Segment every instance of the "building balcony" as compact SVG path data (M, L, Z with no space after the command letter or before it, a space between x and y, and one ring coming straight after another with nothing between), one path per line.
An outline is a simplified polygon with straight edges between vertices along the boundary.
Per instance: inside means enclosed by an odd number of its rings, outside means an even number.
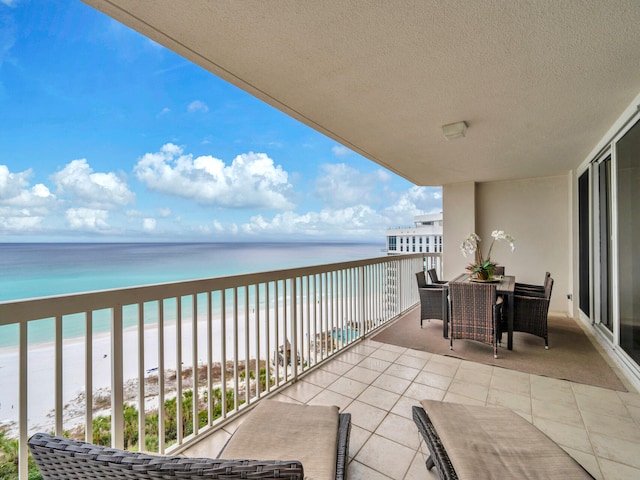
M624 372L616 370L628 391L624 392L541 376L379 342L373 337L397 321L408 320L419 324L414 272L429 266L440 267L440 255L398 256L297 269L5 303L0 304L0 317L5 328L14 329L18 346L14 353L17 369L13 379L2 377L16 397L15 421L5 422L19 439L20 478L27 478L27 437L38 430L68 433L94 443L102 434L113 447L139 448L128 441L132 435L150 452L215 457L247 412L264 397L308 404L334 404L352 415L349 472L350 478L429 478L424 463L429 453L411 419L411 406L423 399L508 407L541 429L597 478L634 478L640 474L637 456L640 440L640 396ZM150 441L149 420L163 426L175 416L175 425L184 425L172 434L159 433ZM50 344L30 341L48 320L52 327ZM198 402L175 402L175 412L156 408L173 398L195 398ZM37 421L37 403L51 399L45 420ZM85 340L69 339L65 332L82 324ZM133 433L124 420L135 407L146 414L135 416ZM105 334L98 325L106 319L109 329ZM98 417L106 420L107 426L95 424ZM73 389L74 381L80 385L80 395ZM218 397L213 392L226 384Z
M407 480L411 479L438 478L436 470L427 471L425 465L429 453L416 428L411 416L411 407L424 398L475 405L500 405L511 409L543 431L583 466L596 479L628 479L640 477L640 462L637 455L640 448L640 394L627 382L628 393L458 359L364 339L278 393L274 399L293 403L338 405L342 411L352 414L352 428L349 449L349 478L386 479ZM220 450L242 420L242 416L183 452L189 456L207 456ZM417 308L406 313L419 323ZM619 377L624 380L624 374L618 370Z

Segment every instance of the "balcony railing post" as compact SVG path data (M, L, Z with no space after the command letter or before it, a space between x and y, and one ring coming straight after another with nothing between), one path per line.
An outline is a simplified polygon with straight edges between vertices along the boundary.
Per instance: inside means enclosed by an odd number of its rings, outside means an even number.
M123 310L122 305L115 305L111 310L112 319L111 320L111 444L112 448L124 449L124 401L123 388L124 384L123 371Z
M27 443L28 421L28 413L27 409L28 401L28 361L27 322L24 321L19 324L19 351L18 368L19 372L18 412L19 434L19 480L28 480L28 447Z
M144 386L145 376L157 370L157 429L157 453L178 452L202 435L225 424L240 411L240 387L245 389L247 402L257 401L264 392L272 393L296 381L313 364L320 364L353 342L353 328L363 338L417 302L413 273L424 265L424 255L398 256L236 276L206 279L12 302L0 302L0 325L18 325L18 401L19 479L26 480L28 476L27 436L29 432L28 391L29 366L28 334L31 320L54 319L55 342L51 350L54 360L47 365L55 382L53 396L55 410L51 430L62 433L67 395L62 389L76 360L72 355L75 349L67 350L63 327L75 315L84 315L85 324L83 357L85 394L85 440L92 442L93 389L104 387L94 373L93 357L102 334L110 341L109 379L111 402L111 446L122 449L125 443L125 400L125 381L137 379L138 437L140 450L145 450L145 396L155 389ZM193 411L183 410L183 318L187 313L191 303L192 336L190 342L193 373ZM198 422L199 389L198 369L201 356L208 365L208 426L200 428ZM167 396L176 397L177 432L165 433L165 424L168 417L165 402ZM260 382L260 362L267 359L267 382L262 389L259 385L254 396L251 364L253 354L256 361L256 382ZM201 299L206 302L206 342L198 323ZM185 439L183 420L187 413L193 413L193 434ZM157 350L157 367L148 370L144 360L150 349ZM102 333L94 312L107 312L108 327ZM157 328L157 339L152 344L145 337L145 328ZM246 361L245 380L239 383L240 361ZM125 327L137 324L137 339L131 338ZM166 376L165 363L176 374L175 380ZM221 370L220 379L215 378L214 369L219 359ZM137 351L124 350L125 339L127 344L137 346ZM219 380L222 392L219 398L214 392ZM234 372L230 376L226 369L233 364ZM137 361L137 367L124 363ZM426 255L427 262L437 255ZM241 308L244 312L244 322L240 317ZM242 290L244 301L238 298Z
M291 291L290 295L291 301L291 305L290 310L291 314L292 346L291 361L293 377L293 380L296 381L298 376L298 319L297 304L298 306L297 297L298 288L297 287L298 277L291 278Z

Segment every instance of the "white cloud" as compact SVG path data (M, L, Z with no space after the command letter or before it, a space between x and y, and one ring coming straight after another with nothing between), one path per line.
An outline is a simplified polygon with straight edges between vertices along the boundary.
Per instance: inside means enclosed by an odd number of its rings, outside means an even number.
M338 164L325 164L320 167L325 173L316 179L315 194L325 203L335 208L369 203L381 200L374 192L380 188L380 184L387 182L390 178L389 174L381 169L371 173L363 173L343 163Z
M171 215L172 211L170 208L162 208L158 209L158 212L161 217L168 217Z
M346 147L341 145L337 145L333 147L332 148L332 153L337 157L343 157L348 156L348 155L353 153L353 151Z
M171 111L168 107L164 107L157 115L157 117L160 117L166 115Z
M442 211L442 198L441 187L425 187L413 186L398 196L394 203L390 205L380 213L390 219L392 225L398 226L403 225L410 226L413 222L413 216L425 213L436 213Z
M108 213L106 210L83 208L70 208L65 213L65 217L70 227L75 230L103 231L109 229L109 226L107 222L108 217Z
M7 233L21 233L37 231L43 220L43 217L33 216L0 216L0 232Z
M190 154L183 154L183 149L170 143L163 146L159 152L146 154L139 160L134 169L137 176L151 190L192 200L200 204L234 208L291 209L292 205L286 196L291 189L287 173L279 166L275 166L273 160L263 153L248 153L239 155L227 166L222 160L209 156L194 157Z
M224 228L222 224L219 221L215 220L213 222L213 227L216 232L220 232L220 233L224 232Z
M143 221L142 226L143 230L148 232L153 231L156 229L156 223L157 225L156 219L152 218L144 218Z
M44 184L37 184L29 189L29 180L33 174L31 169L18 173L11 173L6 165L0 165L0 205L4 205L22 208L23 207L30 208L51 206L56 198Z
M276 215L270 220L266 220L262 215L253 216L248 223L242 225L242 232L252 235L288 234L294 236L314 236L332 238L362 237L375 232L382 232L386 227L386 219L367 206L363 205L340 209L324 209L319 212L308 212L304 214L297 214L293 212L286 212Z
M129 189L125 181L119 177L114 172L104 173L100 172L94 173L86 159L78 159L69 163L61 170L52 175L52 179L57 186L58 193L70 196L74 201L91 208L108 209L134 202L135 196Z
M195 100L189 104L187 108L189 112L193 113L194 112L200 112L207 113L209 109L207 105L203 102L199 100Z

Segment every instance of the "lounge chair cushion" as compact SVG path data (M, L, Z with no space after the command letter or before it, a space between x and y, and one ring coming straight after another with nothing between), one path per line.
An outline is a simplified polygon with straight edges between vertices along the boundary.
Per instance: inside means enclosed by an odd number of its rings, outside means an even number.
M336 474L338 423L339 425L339 410L337 406L320 406L295 404L266 399L261 401L240 425L218 457L229 459L237 458L283 460L298 460L303 464L305 478L317 480L324 479L334 479Z
M539 479L557 478L566 480L591 478L589 474L558 445L537 428L509 409L501 407L474 406L426 400L420 401L432 422L449 457L459 479L495 478L499 479L516 478Z

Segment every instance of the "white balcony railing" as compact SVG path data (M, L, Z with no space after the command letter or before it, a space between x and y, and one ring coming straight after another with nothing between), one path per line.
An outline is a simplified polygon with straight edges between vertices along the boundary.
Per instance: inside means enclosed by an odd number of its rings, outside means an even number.
M431 267L441 271L440 254L412 254L293 269L0 303L0 334L15 343L1 350L15 353L15 372L1 372L10 384L1 387L15 390L15 419L1 419L19 439L19 479L27 479L27 438L37 430L52 431L59 435L71 430L94 444L98 434L94 422L101 409L110 420L107 439L114 448L129 447L132 435L141 449L175 454L202 436L217 429L258 400L281 389L354 342L358 341L415 305L419 301L414 273ZM125 428L125 416L130 414L132 404L137 412L137 433ZM34 421L44 404L49 425ZM175 398L175 412L165 405ZM47 396L45 383L52 389Z

